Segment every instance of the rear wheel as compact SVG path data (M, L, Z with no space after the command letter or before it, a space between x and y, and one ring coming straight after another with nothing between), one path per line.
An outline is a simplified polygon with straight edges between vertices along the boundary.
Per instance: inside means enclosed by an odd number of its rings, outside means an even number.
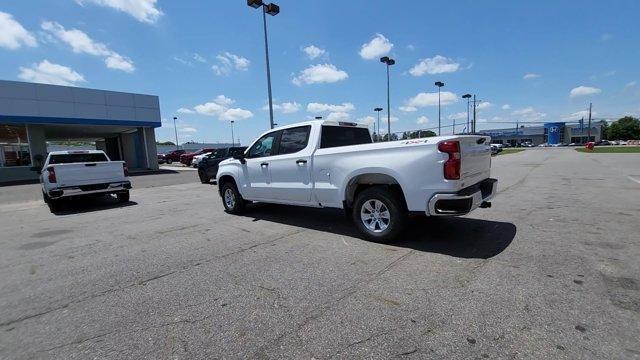
M377 242L386 243L392 242L401 234L405 227L407 222L407 213L403 202L399 195L395 194L384 187L372 187L362 191L357 195L352 213L352 217L354 222L362 234L369 240Z
M125 203L130 201L130 195L129 191L125 191L127 192L117 193L116 195L119 203Z
M227 181L223 184L221 192L223 204L227 212L231 214L240 214L244 210L245 206L245 201L240 194L235 184L235 183Z
M166 158L166 163L169 164L173 163L172 162L172 160L168 158L167 160Z
M199 170L198 171L199 178L202 184L206 184L209 183L209 180L204 172L205 171Z

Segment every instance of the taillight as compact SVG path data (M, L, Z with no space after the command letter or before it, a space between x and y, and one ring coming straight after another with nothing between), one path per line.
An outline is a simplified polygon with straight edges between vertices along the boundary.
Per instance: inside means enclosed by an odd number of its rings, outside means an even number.
M124 162L123 164L123 168L124 176L127 177L129 176L129 173L128 168Z
M47 168L48 174L48 179L49 183L56 183L57 181L56 177L55 170L53 167L49 167Z
M443 141L438 144L438 149L440 152L447 153L449 157L447 161L445 161L443 171L445 179L450 180L456 180L460 179L461 160L460 147L459 141Z

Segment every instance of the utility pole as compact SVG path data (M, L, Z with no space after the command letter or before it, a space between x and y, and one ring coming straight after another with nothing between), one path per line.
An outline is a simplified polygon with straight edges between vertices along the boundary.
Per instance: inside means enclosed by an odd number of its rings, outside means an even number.
M455 128L456 124L455 121L455 117L453 120L453 126L452 135L455 135Z
M587 142L590 142L591 140L591 128L592 110L592 103L590 102L588 118L588 137Z
M472 134L475 134L476 132L476 96L474 93L473 98L473 119L472 130Z
M466 130L465 128L467 135L470 131L470 117L469 112L470 112L469 108L470 104L469 104L471 96L471 95L467 93L468 94L463 95L462 98L467 100L467 106L466 110L467 114L466 125Z
M440 95L441 91L441 87L445 85L444 83L440 81L436 81L434 85L438 87L438 136L442 135L441 134L441 99Z
M176 143L176 150L179 150L178 139L176 123L177 117L174 116L173 118L174 122L174 127Z

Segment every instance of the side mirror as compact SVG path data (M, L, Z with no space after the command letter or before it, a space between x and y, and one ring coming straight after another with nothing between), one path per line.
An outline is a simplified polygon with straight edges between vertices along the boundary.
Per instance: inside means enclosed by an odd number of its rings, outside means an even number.
M246 162L244 153L239 153L241 154L237 154L233 155L233 158L240 161L241 164L245 164Z

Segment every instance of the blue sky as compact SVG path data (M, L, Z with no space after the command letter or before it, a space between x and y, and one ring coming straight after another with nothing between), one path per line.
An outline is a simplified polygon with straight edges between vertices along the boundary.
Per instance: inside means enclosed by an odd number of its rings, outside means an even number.
M640 2L634 1L456 1L314 1L278 0L282 13L268 19L275 119L281 125L316 117L371 122L376 106L386 107L385 67L378 60L381 55L389 55L398 62L391 69L392 131L437 127L438 114L435 81L444 81L442 123L449 126L455 118L466 118L466 104L459 96L475 92L481 101L478 128L510 127L513 121L529 122L575 120L582 116L592 100L596 118L614 118L627 114L640 115L640 34L637 17L640 12ZM230 141L229 120L235 120L236 135L245 144L268 127L267 99L261 14L241 0L209 1L125 0L55 0L1 1L0 6L0 75L2 79L45 82L159 95L163 119L179 116L179 141ZM173 125L170 121L157 130L158 140L173 140Z

